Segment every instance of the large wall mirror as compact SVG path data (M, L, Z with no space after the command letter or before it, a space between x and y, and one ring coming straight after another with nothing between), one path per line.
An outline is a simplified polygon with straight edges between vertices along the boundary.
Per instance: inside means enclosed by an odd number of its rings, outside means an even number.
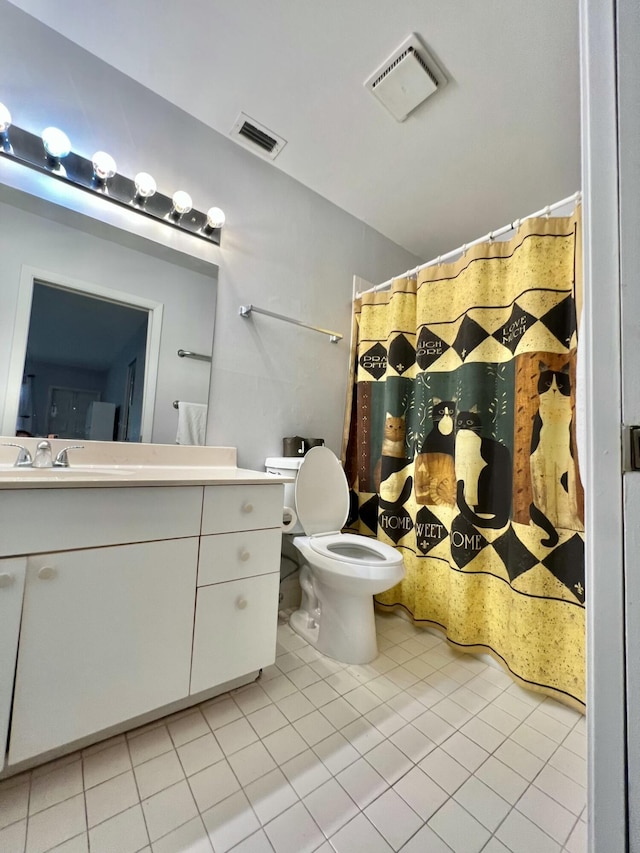
M212 351L218 267L180 263L180 255L150 251L148 242L112 228L97 233L93 224L87 230L78 214L70 221L61 208L0 190L0 401L3 397L2 434L54 435L74 440L106 440L175 443L178 436L178 401L207 405L211 361L178 357L179 349L209 355Z

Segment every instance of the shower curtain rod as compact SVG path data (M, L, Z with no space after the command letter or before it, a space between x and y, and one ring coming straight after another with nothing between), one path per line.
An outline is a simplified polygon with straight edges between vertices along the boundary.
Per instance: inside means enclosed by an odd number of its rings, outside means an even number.
M474 240L407 271L402 274L370 288L356 293L354 298L358 298L367 293L377 292L390 287L395 279L414 276L420 271L428 267L433 266L461 254L465 254L468 249L483 242L490 241L502 235L518 228L521 223L528 219L544 215L548 216L551 212L572 202L577 203L581 200L582 192L578 191L572 195L540 210L521 218L498 229L492 231Z

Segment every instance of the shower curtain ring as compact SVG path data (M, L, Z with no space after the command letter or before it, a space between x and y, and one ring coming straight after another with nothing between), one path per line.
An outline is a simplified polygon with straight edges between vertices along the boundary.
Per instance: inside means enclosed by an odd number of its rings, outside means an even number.
M491 231L488 236L489 242L493 242L495 238L494 237L494 233L495 232Z
M462 249L462 256L465 257L467 253L467 245L468 244L464 243Z
M550 217L551 209L550 205L547 205L544 212L544 216L548 219Z
M441 262L441 255L438 255L436 262L436 265L439 266L440 266Z
M518 217L512 224L512 229L516 231L519 229L521 222L521 221Z

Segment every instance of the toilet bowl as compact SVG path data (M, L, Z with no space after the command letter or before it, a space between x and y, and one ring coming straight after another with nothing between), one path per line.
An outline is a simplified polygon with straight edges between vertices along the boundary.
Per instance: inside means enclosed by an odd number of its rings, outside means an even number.
M294 492L295 506L299 523L305 535L294 536L293 543L306 562L301 572L302 601L300 608L291 615L290 624L294 630L322 653L339 661L354 664L368 663L378 655L372 596L395 586L405 576L402 555L389 545L367 537L339 532L346 522L349 506L348 484L340 462L327 447L312 447L302 460L295 460L297 472ZM278 460L267 460L267 470L273 470Z

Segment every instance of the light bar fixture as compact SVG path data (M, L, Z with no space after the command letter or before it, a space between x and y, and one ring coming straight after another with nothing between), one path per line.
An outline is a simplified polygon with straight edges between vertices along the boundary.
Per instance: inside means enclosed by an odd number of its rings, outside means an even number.
M122 206L211 243L220 245L221 232L226 217L220 208L212 207L205 213L194 209L191 196L183 190L178 190L169 196L158 193L155 179L148 172L138 172L133 180L118 173L115 158L103 151L98 151L89 159L74 152L69 139L63 131L55 127L46 127L39 136L13 124L10 110L0 102L0 155L40 172L101 197L110 202Z

